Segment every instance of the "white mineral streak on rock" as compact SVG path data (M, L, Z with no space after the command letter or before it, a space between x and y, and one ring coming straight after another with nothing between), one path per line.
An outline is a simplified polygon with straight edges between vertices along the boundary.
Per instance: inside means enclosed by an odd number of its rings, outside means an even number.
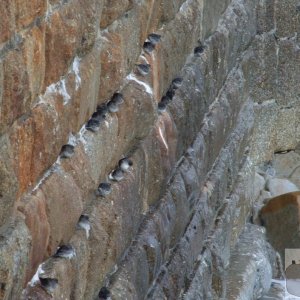
M89 233L91 228L90 224L80 224L80 227L85 230L87 239L89 238Z
M76 84L75 88L77 91L80 86L81 84L80 70L79 65L80 67L80 58L77 57L77 55L74 59L72 66L71 73L72 71L75 75L75 84Z
M85 123L81 128L78 134L77 140L81 142L83 144L85 152L86 150L87 152L87 141L85 137L85 135L87 131L85 127Z
M67 90L66 83L66 79L61 79L61 80L48 86L44 94L39 96L39 100L35 105L34 107L43 103L44 104L48 104L52 105L48 99L52 99L49 96L53 94L58 94L62 96L63 98L63 103L64 105L68 104L71 99L71 97L68 92ZM71 68L68 73L69 74L73 73L75 76L75 90L77 91L81 84L80 69L80 58L76 57L75 57Z
M184 2L181 6L179 10L179 12L183 14L184 13L186 13L189 9L190 11L190 6L192 1L190 0L188 0Z
M52 168L49 169L45 172L43 176L39 181L35 187L33 188L32 192L35 192L42 184L51 174L52 172Z
M68 142L67 142L69 145L76 146L78 142L78 139L75 137L77 136L75 136L71 133L70 132L69 137Z
M157 128L159 129L159 135L161 139L161 140L163 143L167 151L168 151L169 147L168 149L168 145L166 141L166 140L162 131L162 128L161 127Z
M152 88L147 84L146 83L139 80L134 76L134 75L130 74L125 78L130 81L134 81L138 83L140 85L142 85L147 93L152 95L153 93Z
M38 283L36 282L39 282L39 275L43 274L44 272L43 268L42 270L43 264L43 263L39 265L37 270L33 277L32 278L29 283L29 285L33 287L34 286Z
M63 79L59 81L57 92L63 97L63 103L64 105L68 104L68 103L71 98L67 91L66 85L65 83L65 79Z
M63 79L59 81L48 86L44 95L39 98L42 99L43 103L47 103L48 102L44 99L49 99L46 97L52 94L58 94L62 96L63 98L63 104L66 105L69 101L71 98L69 94L68 93L65 82L65 79ZM40 102L39 101L36 105L40 104Z

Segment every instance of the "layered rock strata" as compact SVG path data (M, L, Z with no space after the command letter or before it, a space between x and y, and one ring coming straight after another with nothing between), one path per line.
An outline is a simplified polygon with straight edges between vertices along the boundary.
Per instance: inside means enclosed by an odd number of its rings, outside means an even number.
M300 106L297 85L299 56L297 26L299 19L296 1L208 0L113 1L47 0L24 5L21 0L1 4L4 18L0 22L0 224L1 228L0 251L0 299L95 299L101 287L106 285L115 299L213 299L226 298L234 290L226 274L232 271L238 258L235 248L250 229L245 224L252 212L253 201L259 196L254 184L255 165L271 159L274 152L295 149L300 140L299 127ZM108 102L115 92L123 93L124 101L118 112L109 113L97 132L86 131L85 125L98 106ZM126 155L133 161L133 166L121 182L112 182L112 192L104 198L98 197L95 192L100 182L107 181L109 174ZM170 86L173 79L178 76L184 79L164 113L158 114L157 105ZM70 259L54 257L58 245L71 244L76 254ZM162 37L150 54L143 51L143 45L149 34L155 32ZM51 294L41 286L37 276L59 280ZM252 286L257 297L269 288L268 278ZM91 231L79 229L77 223L82 214L89 216ZM74 154L69 158L59 157L62 146L68 143L74 146ZM150 63L151 72L144 76L138 73L136 64ZM193 54L200 41L203 46L200 55ZM251 274L254 281L262 274ZM262 232L250 226L260 237Z

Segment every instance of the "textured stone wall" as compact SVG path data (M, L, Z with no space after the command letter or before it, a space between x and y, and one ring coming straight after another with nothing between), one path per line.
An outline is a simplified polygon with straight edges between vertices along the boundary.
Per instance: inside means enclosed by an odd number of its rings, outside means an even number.
M296 1L246 0L117 0L63 0L22 1L1 1L0 37L0 299L95 299L101 287L107 285L114 299L207 299L230 298L227 277L223 275L230 266L230 257L251 213L253 199L257 198L254 187L254 166L272 157L273 152L296 148L299 141L299 50L297 33L300 17ZM98 105L106 103L116 91L123 93L124 101L117 113L110 113L96 134L86 130L85 125ZM103 199L94 195L99 183L108 179L108 175L123 156L131 156L133 168L122 181L112 184L112 193ZM183 83L164 114L157 114L157 104L177 75L183 78ZM51 296L32 278L40 265L43 276L57 279L58 283ZM148 35L154 32L162 36L151 55L143 52L142 47ZM72 244L77 255L70 259L52 257L58 247L64 244ZM91 226L89 236L76 226L81 214L89 215ZM60 159L59 154L62 146L69 143L75 146L75 153L70 159ZM151 66L150 74L140 77L135 65L147 61ZM193 52L199 40L204 44L204 50L198 58Z

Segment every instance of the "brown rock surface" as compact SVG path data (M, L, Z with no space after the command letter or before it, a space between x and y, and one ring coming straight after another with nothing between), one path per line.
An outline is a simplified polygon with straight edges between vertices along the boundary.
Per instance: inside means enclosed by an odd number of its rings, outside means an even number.
M61 170L58 169L57 172L52 173L45 181L41 188L46 199L48 220L50 227L49 243L47 249L48 255L52 255L61 243L67 243L73 234L75 227L83 209L82 198L81 192L74 182L71 176Z
M56 119L53 115L54 111L50 106L40 105L34 108L31 114L18 120L11 129L10 142L15 147L10 151L12 151L14 158L13 166L19 183L18 197L22 195L26 190L36 182L37 178L40 178L46 169L50 167L60 151L61 144L63 144L63 139L58 140L59 136L56 140L52 140L53 133L53 129L58 126L55 123ZM60 141L59 145L56 141ZM45 130L46 126L48 130Z
M10 37L12 33L12 32L15 28L15 20L10 2L2 1L0 4L0 8L2 12L4 12L0 22L0 44L7 41Z
M0 226L6 223L10 217L12 213L15 200L18 190L18 182L11 165L14 158L11 151L11 146L7 135L0 136L0 150L1 148L0 157Z
M50 225L48 219L46 208L46 199L41 190L38 190L34 196L28 197L21 202L18 208L18 210L22 212L25 217L25 223L32 238L31 242L31 246L29 256L29 262L25 282L29 282L33 276L37 269L39 265L46 257L46 251L49 243L50 229Z
M299 210L300 192L293 192L282 195L278 196L269 200L265 206L260 210L259 216L263 226L265 226L267 230L267 235L270 242L279 253L284 257L284 252L287 248L291 249L300 247L299 238L299 234L297 229L299 226Z
M61 76L65 74L69 67L73 57L75 56L76 50L79 46L81 41L80 36L82 35L81 26L79 10L80 8L78 1L70 1L70 3L62 7L62 9L54 12L50 17L48 24L46 25L45 42L45 57L47 77L45 78L44 89L52 83L58 81Z
M13 50L8 53L4 59L0 62L1 68L1 90L0 97L1 95L0 128L0 132L1 132L16 119L26 112L27 112L30 104L31 96L29 86L29 79L28 74L26 71L26 63L24 55L20 48Z
M46 12L47 4L46 0L34 0L29 3L25 3L24 1L20 0L15 0L10 2L13 8L14 6L15 11L16 25L18 29L21 29L29 25L38 17L39 17L43 16Z
M102 15L103 15L101 19L100 26L101 28L105 28L116 20L123 14L127 11L132 7L132 0L115 0L111 1L109 0L105 0L104 6L103 8Z

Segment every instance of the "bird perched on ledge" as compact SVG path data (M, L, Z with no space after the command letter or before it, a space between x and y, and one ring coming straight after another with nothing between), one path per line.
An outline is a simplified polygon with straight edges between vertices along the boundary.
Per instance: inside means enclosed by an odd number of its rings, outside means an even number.
M151 42L146 41L145 43L144 41L143 47L144 51L148 53L149 54L155 49L155 45Z
M76 148L72 145L68 144L64 145L63 145L61 149L60 156L62 158L68 158L72 157L74 153L74 148Z
M93 113L91 119L93 119L99 121L99 125L102 121L104 121L106 117L106 115L101 112L96 111L96 112Z
M161 35L153 33L152 33L148 35L148 39L151 43L155 45L160 42L161 36Z
M109 288L103 287L102 287L99 292L98 294L98 298L101 300L110 300L111 298L111 294L109 290L107 289Z
M144 76L148 74L149 74L150 70L150 66L151 68L150 64L137 64L136 67L137 65L137 69L140 75Z
M43 289L50 294L52 294L57 286L58 284L58 280L54 278L47 278L39 277L40 283Z
M124 101L123 95L120 93L114 93L114 94L111 99L107 104L108 111L111 112L118 112L119 110L119 105L123 103Z
M104 104L98 105L96 111L101 115L105 116L108 112L107 106L104 102Z
M181 87L183 80L181 77L178 77L174 79L173 80L171 85L173 89L179 89L177 88Z
M162 97L160 102L158 104L158 112L161 113L165 112L168 104L173 100L168 96L167 95Z
M111 192L111 184L106 182L101 182L103 183L100 183L97 190L97 194L102 197L104 197L110 194Z
M170 86L167 92L166 91L166 96L171 100L172 100L175 94L175 90L176 89L172 88L172 84L171 87Z
M109 179L115 181L121 181L124 177L124 173L120 167L116 168L114 171L113 170L109 176Z
M118 164L120 169L125 172L127 172L129 169L133 164L133 162L128 158L124 158L120 160Z
M199 39L198 44L199 44L198 46L194 48L194 56L199 57L200 57L202 53L203 53L205 48Z
M81 215L78 222L76 227L78 228L76 229L84 229L86 233L87 239L89 236L89 232L91 228L91 225L89 220L89 216L85 215Z
M100 122L96 119L91 118L87 123L85 127L86 127L87 130L94 132L98 131L100 126Z
M59 247L56 252L53 256L53 257L58 258L65 258L70 259L75 256L75 252L74 248L70 245L63 245Z
M115 93L114 93L111 99L111 101L112 101L117 104L118 104L118 105L123 103L124 102L124 98L122 94L117 92Z
M160 113L164 113L166 111L167 107L167 103L166 102L162 102L162 101L158 103L158 112Z
M118 112L119 110L119 105L113 101L112 100L108 102L107 105L109 112Z

